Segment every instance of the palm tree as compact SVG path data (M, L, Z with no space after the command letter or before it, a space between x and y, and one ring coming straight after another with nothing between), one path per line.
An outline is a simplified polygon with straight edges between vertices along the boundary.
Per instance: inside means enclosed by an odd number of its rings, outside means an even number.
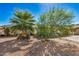
M31 38L29 36L30 34L33 30L33 28L32 28L34 24L35 19L34 21L33 18L33 17L29 12L20 10L16 10L15 14L14 12L14 16L10 21L12 30L14 31L18 31L19 33L18 39L23 39L24 38L24 39L29 38ZM23 37L27 37L25 38Z

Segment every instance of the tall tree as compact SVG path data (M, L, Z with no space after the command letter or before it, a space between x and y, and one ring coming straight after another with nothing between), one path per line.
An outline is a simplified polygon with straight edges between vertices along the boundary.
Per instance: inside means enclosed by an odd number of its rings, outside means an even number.
M65 36L69 34L70 34L72 26L72 20L74 16L73 13L63 9L58 8L55 8L51 9L47 12L41 15L37 24L38 28L37 31L37 35L41 37L46 38L56 37Z

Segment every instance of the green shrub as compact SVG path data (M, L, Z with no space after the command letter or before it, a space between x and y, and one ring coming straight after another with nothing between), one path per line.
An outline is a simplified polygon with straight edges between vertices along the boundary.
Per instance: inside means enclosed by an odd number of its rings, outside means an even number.
M74 16L73 15L69 10L69 12L63 9L58 8L54 8L45 13L41 15L37 23L37 28L38 26L37 31L37 36L41 38L52 38L57 37L66 36L70 34L72 27L72 20Z

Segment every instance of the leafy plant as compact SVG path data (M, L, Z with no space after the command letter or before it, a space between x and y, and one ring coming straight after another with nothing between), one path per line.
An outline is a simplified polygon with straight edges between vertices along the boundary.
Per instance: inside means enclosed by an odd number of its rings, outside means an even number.
M67 11L63 9L58 8L54 8L52 9L51 9L47 12L41 15L37 23L37 27L38 27L37 31L37 35L41 38L51 38L54 37L52 38L57 37L66 36L70 34L72 27L72 19L74 18L73 13L72 13L69 11Z
M10 36L10 28L6 26L3 26L5 35L8 36Z

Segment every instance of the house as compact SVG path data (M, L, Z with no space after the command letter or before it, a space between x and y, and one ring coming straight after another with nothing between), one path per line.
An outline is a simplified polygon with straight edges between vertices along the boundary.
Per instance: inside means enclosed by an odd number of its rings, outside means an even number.
M78 24L74 26L73 33L75 35L79 35L79 24Z

